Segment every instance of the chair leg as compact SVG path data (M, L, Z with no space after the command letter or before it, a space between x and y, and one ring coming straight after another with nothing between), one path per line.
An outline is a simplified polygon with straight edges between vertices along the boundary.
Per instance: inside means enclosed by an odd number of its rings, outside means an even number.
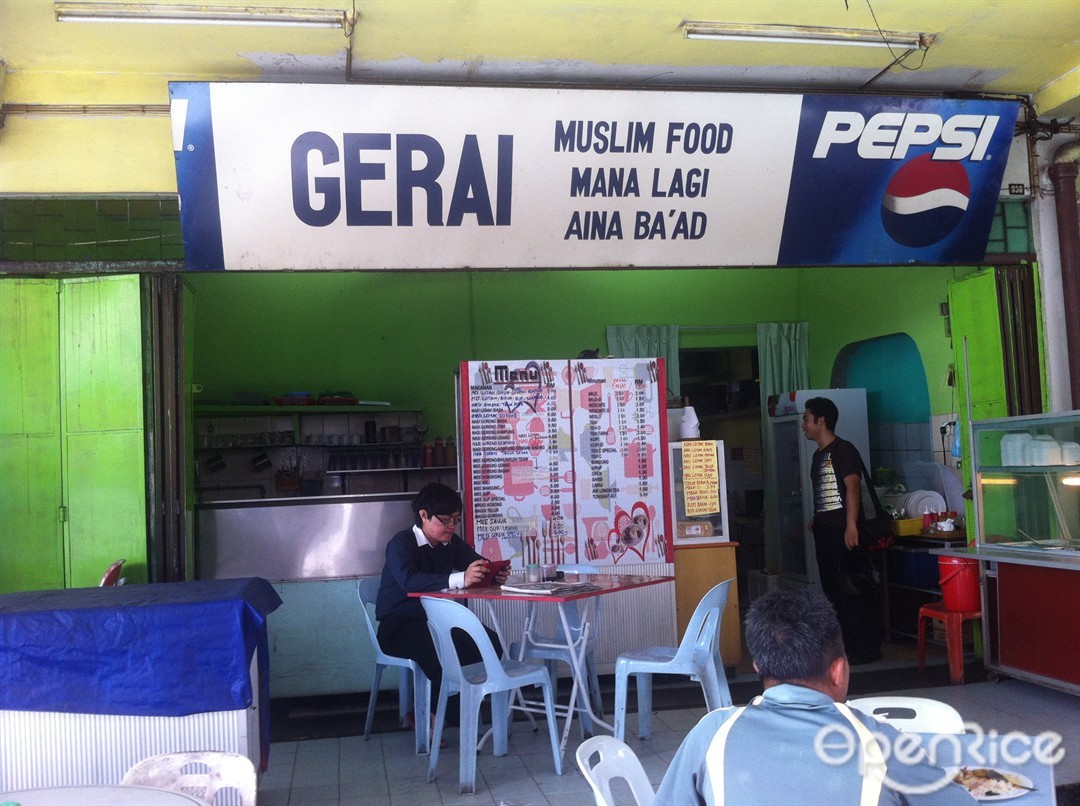
M440 688L436 712L435 725L431 741L429 757L428 778L428 783L436 781L439 752L448 699L448 692L445 680Z
M562 758L559 745L557 726L554 708L554 695L553 690L548 686L541 686L545 705L546 717L552 750L555 771L557 775L562 775Z
M946 636L946 641L951 683L956 685L964 684L963 649L963 640L962 619L959 614L950 612L945 616Z
M459 695L459 720L460 724L459 747L459 794L475 794L475 784L480 702L483 696L476 696L471 688L463 687ZM432 755L436 752L433 744Z
M411 670L404 667L398 667L399 712L399 724L403 726L407 725L406 714L413 709L412 696Z
M926 648L926 623L931 617L920 610L918 615L917 634L918 658L918 666L920 672L925 672Z
M613 728L613 737L624 741L627 704L628 672L622 660L617 660L615 678L615 708Z
M371 733L383 667L378 664L376 664L372 682L365 724L364 734L365 740L369 739Z
M425 755L429 753L430 731L430 710L431 682L421 671L412 670L412 675L415 730L415 743L417 755Z
M638 730L639 736L643 741L652 739L651 728L652 694L652 674L640 672L636 672L638 700Z
M711 711L732 705L725 674L711 659L707 659L704 667L699 670L698 678L703 690L707 710Z
M491 699L493 746L493 754L498 757L506 756L508 752L509 704L512 690L500 692L492 692Z
M596 665L593 656L590 654L586 659L586 665L590 686L590 691L594 711L600 718L604 718L604 708Z

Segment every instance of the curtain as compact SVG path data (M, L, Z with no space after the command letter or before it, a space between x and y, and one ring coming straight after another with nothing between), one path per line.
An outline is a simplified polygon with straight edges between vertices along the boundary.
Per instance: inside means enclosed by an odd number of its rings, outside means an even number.
M769 395L809 388L808 359L808 324L804 322L792 323L759 323L757 329L760 384L765 515L764 527L766 563L769 570L774 572L779 568L780 513L775 449L767 404Z
M681 387L679 367L679 325L642 326L635 325L607 326L608 353L615 358L665 358L665 366L668 398L679 396Z

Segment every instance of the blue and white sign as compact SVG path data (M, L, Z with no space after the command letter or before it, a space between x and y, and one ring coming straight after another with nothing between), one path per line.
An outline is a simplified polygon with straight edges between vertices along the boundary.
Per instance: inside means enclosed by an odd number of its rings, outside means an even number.
M355 85L172 83L170 89L182 226L188 268L197 270L523 268L930 264L976 262L982 259L1018 110L1017 102L847 96Z

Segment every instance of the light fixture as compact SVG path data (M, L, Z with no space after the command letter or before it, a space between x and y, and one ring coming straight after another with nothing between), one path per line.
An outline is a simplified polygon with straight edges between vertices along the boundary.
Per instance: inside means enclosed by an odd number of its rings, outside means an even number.
M57 21L64 22L239 25L339 28L346 28L349 22L347 12L339 9L292 9L251 6L204 6L189 4L159 4L116 2L70 2L55 0L54 9Z
M701 39L767 43L833 45L872 47L892 47L905 50L926 49L932 44L935 35L931 34L815 26L684 21L681 26L687 39Z
M1068 486L1080 486L1080 476L1066 476L1061 479L1061 484Z
M1015 478L982 477L980 480L981 485L986 486L995 485L1014 486L1018 484L1018 480Z

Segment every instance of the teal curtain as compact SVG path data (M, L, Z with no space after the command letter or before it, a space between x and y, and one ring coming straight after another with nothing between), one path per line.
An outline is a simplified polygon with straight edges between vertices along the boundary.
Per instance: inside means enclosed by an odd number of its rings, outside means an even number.
M779 565L779 498L773 436L767 404L769 395L809 388L808 359L808 324L804 322L792 323L759 323L757 328L761 407L765 516L764 524L766 563L769 570L775 572Z
M607 327L608 354L617 358L665 358L667 390L668 398L680 396L681 384L679 368L679 325L654 326L624 325Z

